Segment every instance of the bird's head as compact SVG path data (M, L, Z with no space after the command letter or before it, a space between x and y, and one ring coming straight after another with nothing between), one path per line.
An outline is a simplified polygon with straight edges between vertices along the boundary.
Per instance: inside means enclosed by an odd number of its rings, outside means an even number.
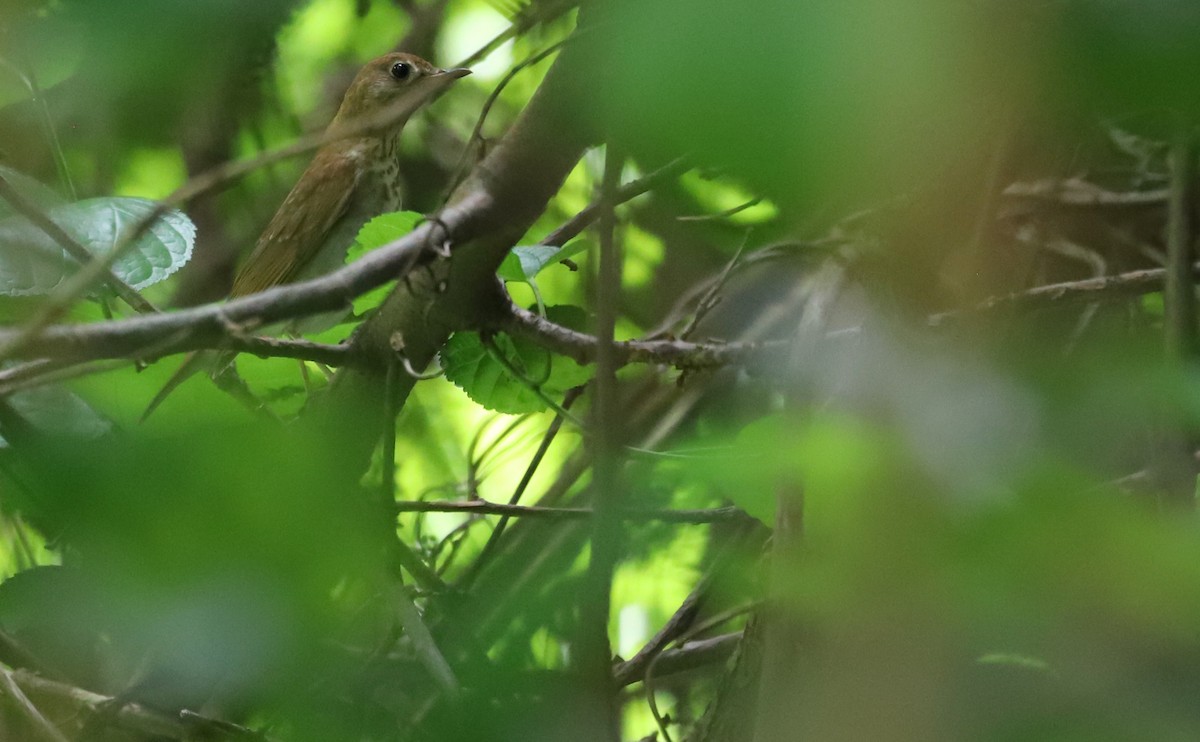
M362 67L348 88L334 122L345 126L372 117L381 117L381 128L391 128L404 122L416 110L458 79L472 73L467 68L440 69L419 56L406 53L389 53L373 60Z

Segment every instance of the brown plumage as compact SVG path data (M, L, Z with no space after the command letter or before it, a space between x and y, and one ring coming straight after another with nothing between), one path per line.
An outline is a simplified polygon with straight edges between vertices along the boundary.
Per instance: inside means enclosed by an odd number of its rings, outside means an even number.
M365 124L372 126L367 131L333 141L321 147L257 241L254 249L236 274L230 296L234 299L282 284L322 275L342 264L358 230L369 218L400 208L399 172L396 157L397 141L407 120L418 108L470 71L465 69L441 70L418 56L402 53L391 53L372 60L357 73L329 127L330 132ZM145 409L143 420L183 381L220 354L208 351L193 353Z

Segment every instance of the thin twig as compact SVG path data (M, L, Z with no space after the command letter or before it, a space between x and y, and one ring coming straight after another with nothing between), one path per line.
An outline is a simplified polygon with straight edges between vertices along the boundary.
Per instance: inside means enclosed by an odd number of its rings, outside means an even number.
M10 670L0 667L0 678L3 682L7 694L11 697L23 714L30 722L44 737L52 742L69 742L68 738L41 713L15 681Z
M638 652L635 656L617 668L617 680L620 685L622 675L642 677L650 663L668 647L691 628L707 596L712 580L711 572L706 572L664 626Z
M679 334L680 339L686 340L694 333L697 327L704 318L718 303L718 295L739 262L750 236L750 232L748 229L736 252L696 305L696 309L691 319Z
M535 473L562 427L565 417L556 414L507 504L511 507L518 505ZM480 572L497 547L508 525L511 513L504 513L492 531L487 541L477 557L470 565L458 584L461 589L468 589L475 576ZM567 391L560 408L567 410L582 393L582 386Z
M689 641L674 649L667 649L657 656L655 667L656 676L663 676L725 661L733 654L743 635L740 631L704 639ZM633 666L629 661L617 665L614 675L619 685L626 686L643 680L645 668L641 666Z
M130 362L125 360L108 360L65 365L49 362L40 368L32 368L33 363L16 366L8 370L21 370L26 367L30 367L27 374L22 374L14 380L0 382L0 397L22 391L71 380L105 373L130 367Z
M668 731L666 718L659 711L656 700L656 694L653 680L659 661L663 658L663 654L658 654L652 658L646 667L642 678L650 710L666 742L671 742L671 737ZM750 612L762 604L759 600L751 603L724 611L715 615L684 633L678 640L681 645L720 624Z
M72 200L77 200L77 196L75 186L69 172L58 135L45 98L42 94L33 74L27 74L11 61L0 57L0 66L8 70L12 75L18 79L30 94L30 100L36 104L42 117L43 123L58 172Z
M684 369L714 368L740 362L765 350L782 348L784 344L777 342L721 342L699 343L677 340L633 340L613 342L614 361L620 365L632 363L662 363ZM598 352L599 342L596 337L558 325L528 310L512 305L508 316L500 319L502 329L558 353L572 358L581 364L594 363Z
M73 686L43 678L26 670L17 670L3 673L12 679L24 692L49 696L60 702L64 702L83 712L95 714L109 708L115 724L123 729L150 736L184 740L193 738L197 732L203 730L209 735L204 739L251 739L272 742L264 735L242 726L192 713L177 716L157 712L133 703L116 704L113 697L98 694Z
M493 89L485 101L471 133L455 168L442 201L447 202L450 194L461 184L468 168L468 155L473 145L477 142L483 143L482 129L491 110L501 93L520 72L534 65L560 50L567 42L579 36L572 35L525 59L512 67Z
M424 621L415 603L400 584L393 587L393 599L398 618L405 633L409 637L419 660L450 699L457 698L460 694L460 685L452 669L439 648Z
M287 339L264 336L245 336L239 335L211 345L210 349L229 350L251 354L261 358L286 358L313 362L336 367L354 366L357 359L350 346L318 343L301 339ZM102 361L72 361L40 359L19 364L0 371L0 396L53 383L107 372L127 367L129 363L125 358ZM155 354L143 354L140 360L154 360Z
M697 222L719 220L732 216L754 207L762 202L762 197L756 197L736 206L730 208L716 213L708 214L691 215L675 216L676 221L689 222Z
M686 172L691 167L682 156L640 178L633 180L618 188L613 197L616 204L627 202ZM589 205L537 243L541 245L561 246L581 233L598 219L603 209L602 204L598 201Z
M539 23L552 21L578 3L568 1L555 4L545 3L538 3L535 7L539 7L545 11L541 14L535 13L524 14L502 31L470 55L459 62L457 66L468 67L488 56L505 42L527 31Z
M596 511L590 508L569 508L519 505L478 500L460 501L396 501L395 506L396 512L436 512L513 517L577 520L594 517ZM734 506L710 509L674 510L628 508L619 510L616 514L620 519L634 521L656 521L685 524L705 524L745 520L750 516Z

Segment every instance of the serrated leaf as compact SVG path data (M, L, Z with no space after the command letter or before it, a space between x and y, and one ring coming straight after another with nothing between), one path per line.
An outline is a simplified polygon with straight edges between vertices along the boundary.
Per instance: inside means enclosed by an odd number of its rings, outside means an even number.
M550 398L559 397L568 390L585 383L591 378L592 371L569 358L555 355L529 341L501 334L495 335L495 344L511 365L519 371L524 381L511 374L504 365L491 355L476 332L460 332L452 336L440 355L441 364L447 378L477 403L491 410L511 414L542 411L548 406L530 386L531 382ZM561 306L548 309L548 319L569 326L585 317L583 310L572 306Z
M356 236L355 243L348 253L346 262L350 263L359 258L368 251L375 249L410 233L425 218L422 214L410 211L396 211L374 217L363 225Z
M166 279L190 260L197 230L190 219L179 210L169 210L155 222L131 249L114 263L113 272L136 289L142 289ZM127 232L133 229L158 207L154 201L137 198L97 198L62 206L65 227L79 234L84 245L91 252L98 254L110 252Z
M345 263L350 264L361 257L367 252L382 246L408 234L417 226L424 217L420 213L408 211L397 211L378 216L370 220L359 230L354 244L348 252ZM358 297L353 301L353 312L357 317L379 306L394 286L394 282L389 282Z
M505 257L496 273L505 281L530 282L547 266L566 259L583 251L587 248L586 240L576 239L561 247L538 245L514 247Z
M78 264L48 235L23 217L11 217L0 222L0 293L15 296L44 294L54 289ZM183 212L172 210L162 215L131 248L114 263L112 272L138 290L159 282L170 276L190 259L195 239L195 227ZM137 198L109 198L105 197L61 205L46 211L52 220L73 236L93 255L106 254L157 207L154 201Z
M65 200L50 188L39 181L10 168L0 165L0 175L21 195L27 200L45 211L64 204ZM0 198L0 220L20 215L6 199Z

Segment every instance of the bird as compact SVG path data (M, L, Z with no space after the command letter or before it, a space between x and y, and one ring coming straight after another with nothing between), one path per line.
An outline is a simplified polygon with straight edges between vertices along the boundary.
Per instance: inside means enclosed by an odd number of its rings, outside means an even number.
M471 70L464 68L441 69L415 54L393 52L369 61L357 72L326 132L330 135L373 123L364 130L331 140L320 148L259 237L252 252L236 273L229 298L238 298L287 283L323 275L343 264L348 250L362 225L371 218L400 208L401 188L397 146L404 126L414 112ZM171 392L197 371L209 364L226 365L219 360L233 355L216 351L195 351L189 357L150 402L140 418L144 422Z

